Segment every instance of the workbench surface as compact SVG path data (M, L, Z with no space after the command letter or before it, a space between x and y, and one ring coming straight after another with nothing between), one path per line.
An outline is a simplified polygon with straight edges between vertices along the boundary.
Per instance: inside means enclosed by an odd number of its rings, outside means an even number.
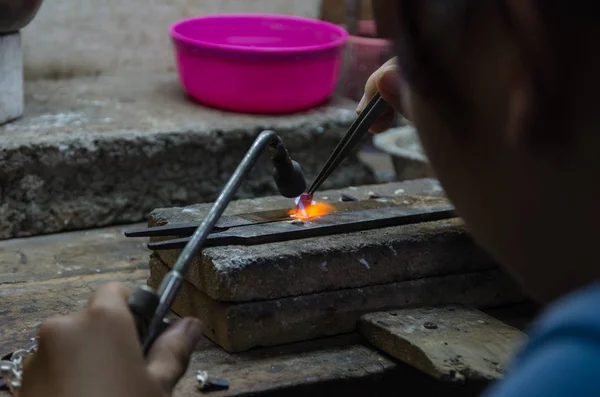
M28 345L43 320L54 315L71 313L81 308L95 288L108 281L119 281L132 286L145 283L149 275L148 264L149 253L142 240L123 238L123 231L132 227L127 226L19 239L0 241L0 353L5 353ZM200 369L208 371L210 375L227 379L230 383L230 390L209 393L216 396L269 395L292 395L344 393L348 395L368 395L392 386L415 384L420 389L419 396L444 394L473 395L477 394L439 384L408 366L397 362L371 347L356 333L341 336L252 351L234 355L226 353L207 339L200 342L189 369L173 395L177 397L185 397L202 395L196 388L195 372ZM528 311L522 314L510 310L510 320L503 320L521 328L529 315ZM8 396L8 392L0 392L0 397Z

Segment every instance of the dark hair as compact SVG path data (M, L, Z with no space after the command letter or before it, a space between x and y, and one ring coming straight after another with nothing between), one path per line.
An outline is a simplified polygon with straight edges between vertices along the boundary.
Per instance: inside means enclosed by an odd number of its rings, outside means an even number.
M436 58L437 54L427 45L421 25L421 0L404 0L400 9L402 33L400 39L396 43L399 63L405 79L422 94L433 98L442 104L436 108L444 113L440 115L454 126L458 130L469 128L465 123L465 118L456 110L469 108L468 100L464 95L456 80L445 67L444 62ZM473 7L468 6L468 0L449 0L451 4L451 18L457 21L458 36L463 36L468 30L467 24L472 20L467 14L475 12Z
M498 12L506 26L515 33L519 49L533 70L532 74L538 112L542 112L545 117L537 117L539 125L532 126L532 139L541 134L547 138L548 124L552 125L554 131L560 131L556 124L560 122L552 117L557 117L565 99L568 82L563 80L573 66L566 53L571 50L569 40L582 23L589 22L593 24L600 22L600 8L596 2L587 0L538 0L537 5L543 27L552 46L551 59L545 59L539 56L540 52L531 42L523 39L525 33L516 31L516 24L510 9L504 0L403 0L400 12L402 33L396 49L405 79L421 93L434 99L440 106L435 107L442 112L442 116L457 129L468 129L467 118L457 110L467 110L474 106L463 92L458 82L440 56L439 51L428 45L422 23L423 6L436 7L444 6L444 17L451 20L454 44L459 51L469 45L481 11L485 9ZM561 82L553 77L561 76ZM563 131L569 130L564 126Z

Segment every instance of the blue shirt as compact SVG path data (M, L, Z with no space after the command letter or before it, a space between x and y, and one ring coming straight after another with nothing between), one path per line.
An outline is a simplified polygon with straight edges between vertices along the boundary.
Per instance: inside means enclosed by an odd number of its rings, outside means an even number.
M563 397L600 396L600 283L596 283L562 299L550 306L531 329L528 342L516 357L514 363L503 379L495 384L485 393L484 397L542 396L547 397Z

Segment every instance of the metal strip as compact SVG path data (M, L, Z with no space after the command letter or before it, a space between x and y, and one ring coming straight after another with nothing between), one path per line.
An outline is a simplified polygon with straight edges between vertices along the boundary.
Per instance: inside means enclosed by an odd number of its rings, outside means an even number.
M219 233L231 228L250 225L285 221L290 219L290 209L278 209L245 214L239 214L221 217L213 229L212 233ZM182 237L191 236L200 224L200 222L186 222L188 223L171 224L128 230L123 233L127 237ZM331 213L327 215L329 217L331 214L341 212L354 212L368 209L381 208L388 208L394 206L403 205L387 198L386 201L368 200L357 202L349 202L327 203L331 208Z
M209 247L233 245L256 245L331 235L349 233L410 224L447 219L455 217L453 207L449 205L437 205L425 207L391 207L371 209L362 211L342 212L331 214L313 221L300 224L296 222L276 222L236 227L222 232L210 235L206 241L204 247ZM188 238L176 239L149 243L148 248L152 250L164 250L181 249L188 242Z

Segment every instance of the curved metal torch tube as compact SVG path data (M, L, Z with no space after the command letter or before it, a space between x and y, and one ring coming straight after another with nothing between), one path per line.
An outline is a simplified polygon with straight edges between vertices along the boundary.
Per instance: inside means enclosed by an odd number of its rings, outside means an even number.
M262 132L255 140L253 144L228 181L207 216L191 237L179 256L172 269L163 279L158 291L160 302L151 321L147 338L144 342L144 352L146 353L155 339L157 331L168 312L183 282L183 277L194 257L202 248L206 239L224 211L233 198L235 193L251 169L266 146L270 143L273 147L277 147L282 141L274 131L267 130Z

